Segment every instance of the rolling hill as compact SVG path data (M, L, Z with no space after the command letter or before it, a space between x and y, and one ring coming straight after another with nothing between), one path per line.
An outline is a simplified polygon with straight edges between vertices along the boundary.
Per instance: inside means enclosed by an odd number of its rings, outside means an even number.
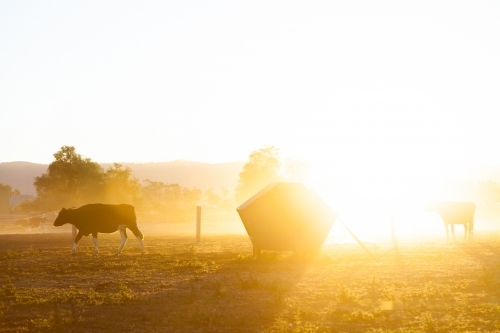
M166 183L176 183L184 187L195 187L205 190L211 188L217 190L223 187L227 187L232 192L236 186L239 174L245 162L238 161L212 164L200 162L182 161L172 161L170 162L140 163L119 163L123 165L131 168L134 176L142 182L146 179L153 181L160 181ZM33 184L35 177L42 175L47 169L48 165L28 162L4 162L0 164L0 183L10 185L13 189L17 189L23 194L36 194ZM105 170L113 164L101 164Z

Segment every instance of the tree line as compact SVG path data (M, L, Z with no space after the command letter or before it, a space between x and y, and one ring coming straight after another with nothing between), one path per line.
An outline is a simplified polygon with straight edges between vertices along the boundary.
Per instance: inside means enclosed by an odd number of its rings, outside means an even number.
M147 179L141 182L133 176L131 169L116 162L105 170L96 162L77 153L75 147L69 146L64 146L54 154L54 160L49 165L46 172L35 178L34 184L36 192L35 200L25 200L12 209L16 212L23 213L31 213L51 211L57 211L62 208L79 207L86 204L95 203L119 204L124 203L134 205L137 211L152 219L164 219L167 214L175 221L183 221L191 217L193 208L206 196L210 198L210 204L223 209L230 205L231 199L223 189L220 195L211 189L205 192L195 187L191 188L183 187L178 184L167 184Z
M34 183L36 194L35 200L26 200L14 208L14 212L30 214L40 212L57 211L63 208L78 207L91 203L103 203L114 204L125 203L134 205L137 211L150 219L180 221L191 220L194 208L201 200L211 208L223 211L231 211L265 186L274 181L292 180L305 171L304 162L287 160L285 164L281 162L279 149L268 145L251 153L240 174L237 186L232 192L225 187L218 190L210 189L204 191L195 187L188 188L177 184L168 184L148 179L141 182L134 177L131 168L115 163L105 170L102 166L88 158L82 157L73 146L63 146L53 155L54 159L49 165L45 173L35 178ZM7 186L12 195L21 194L9 186L0 184L0 186Z
M98 202L111 204L126 203L134 205L139 212L151 220L189 221L193 219L194 207L202 201L210 208L219 211L234 212L238 206L271 182L282 181L304 181L308 173L308 165L303 161L290 159L282 161L278 147L269 145L251 152L240 173L236 188L232 191L224 187L218 190L210 189L204 191L195 187L188 188L177 184L168 184L148 179L141 182L133 176L131 169L116 162L105 170L97 163L77 153L75 147L65 145L53 155L54 159L49 165L45 173L35 179L36 196L34 200L25 200L12 211L26 214L49 211L57 211L62 208L79 207L85 204ZM496 211L500 202L500 185L492 180L486 181L467 182L450 179L443 187L442 196L458 201L472 201ZM20 195L19 191L8 185L0 184L0 187L7 188L11 195Z
M20 195L21 194L19 190L18 189L14 189L9 185L0 183L0 188L8 189L7 190L10 196Z

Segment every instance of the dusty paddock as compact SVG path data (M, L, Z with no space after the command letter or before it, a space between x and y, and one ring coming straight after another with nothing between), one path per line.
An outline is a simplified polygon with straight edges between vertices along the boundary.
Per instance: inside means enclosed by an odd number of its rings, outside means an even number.
M325 246L321 254L313 257L283 253L266 252L258 259L251 258L251 244L245 235L205 236L201 244L193 244L193 237L161 235L148 236L145 240L147 254L140 255L135 239L130 239L121 256L110 255L119 245L118 234L100 236L100 254L93 257L90 237L83 239L78 254L71 255L68 234L0 235L0 332L7 332L332 332L500 332L500 232L478 232L473 242L452 242L438 241L400 244L399 251L391 250L391 244L368 244L377 258L369 258L357 244L336 244Z

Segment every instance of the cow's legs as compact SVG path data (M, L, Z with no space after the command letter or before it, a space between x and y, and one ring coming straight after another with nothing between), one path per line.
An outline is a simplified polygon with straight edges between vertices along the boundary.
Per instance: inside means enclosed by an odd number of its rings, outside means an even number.
M141 247L141 252L144 254L145 253L142 239L140 236L138 236L136 237L139 243L140 249Z
M139 243L140 248L143 254L145 253L144 249L143 242L144 237L142 233L138 228L137 225L132 225L128 227L134 234L136 237Z
M447 240L449 240L449 235L448 224L446 223L444 223L445 228L446 232Z
M76 251L78 241L83 237L83 233L82 231L78 231L78 233L75 238L74 241L73 247L72 250L73 255Z
M121 239L121 243L119 248L117 252L116 251L116 255L119 255L121 252L124 246L127 241L126 229L121 229L119 228Z
M97 234L98 234L97 232L93 232L92 234L93 238L94 248L94 255L97 255L99 251L98 248L98 243Z
M451 232L454 240L455 240L454 229L454 224L450 224L451 228Z
M468 223L464 223L464 240L467 239L468 229Z

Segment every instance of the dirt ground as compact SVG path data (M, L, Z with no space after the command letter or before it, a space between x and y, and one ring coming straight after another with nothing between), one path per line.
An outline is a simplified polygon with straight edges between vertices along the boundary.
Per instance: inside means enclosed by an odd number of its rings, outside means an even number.
M498 232L477 232L473 241L442 241L402 243L395 249L389 244L366 244L376 257L369 257L358 244L332 244L324 246L320 255L312 256L282 252L265 252L258 258L253 258L251 243L246 235L206 235L200 244L195 244L193 236L174 236L166 234L146 235L144 242L148 253L141 255L135 239L131 238L120 256L112 255L119 245L119 234L100 235L100 254L92 255L93 245L89 236L82 239L77 255L70 255L71 242L69 233L39 233L0 235L0 332L351 332L500 332L500 236Z

